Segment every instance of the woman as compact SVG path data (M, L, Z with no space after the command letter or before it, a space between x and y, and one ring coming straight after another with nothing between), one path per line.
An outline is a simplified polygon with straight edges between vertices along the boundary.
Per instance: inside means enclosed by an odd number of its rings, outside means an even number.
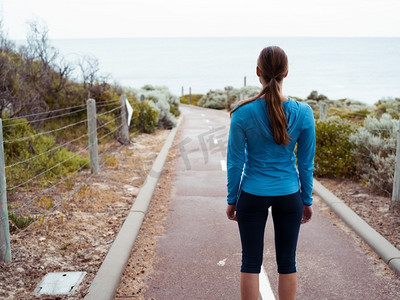
M242 101L231 111L231 122L228 145L227 169L228 175L227 215L230 220L237 220L242 244L242 260L240 285L242 300L258 299L259 291L259 274L261 269L263 254L264 231L268 215L268 208L271 207L274 224L276 257L279 276L278 292L280 300L295 299L297 282L296 249L300 225L309 221L312 215L312 192L315 143L315 133L313 113L309 105L282 96L282 81L288 74L288 61L285 52L276 45L262 49L258 59L256 71L263 89L256 97ZM298 149L295 155L295 145Z

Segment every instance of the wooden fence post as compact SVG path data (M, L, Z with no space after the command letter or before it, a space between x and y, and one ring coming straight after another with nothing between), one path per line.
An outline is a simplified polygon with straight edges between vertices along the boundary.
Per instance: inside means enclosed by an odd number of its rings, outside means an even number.
M89 143L90 163L91 173L96 174L97 174L99 170L98 157L98 152L97 129L96 106L96 101L93 99L88 99L87 102L87 113L88 127Z
M0 260L2 261L11 262L11 248L10 244L9 223L8 217L7 196L7 192L5 172L4 152L3 139L2 119L0 119L0 191L1 195L0 218Z
M323 102L321 102L320 105L320 113L319 118L321 121L325 121L326 117L327 117L328 105L327 103Z
M396 158L395 163L395 167L393 184L392 199L392 207L400 207L400 118L399 121L399 126L397 136Z

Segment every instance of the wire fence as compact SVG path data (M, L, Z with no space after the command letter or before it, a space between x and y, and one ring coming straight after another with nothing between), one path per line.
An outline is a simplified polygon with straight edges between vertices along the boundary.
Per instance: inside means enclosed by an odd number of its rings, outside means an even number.
M75 185L67 198L62 191L61 185L65 185L72 178L85 169L92 168L92 155L96 155L97 169L102 168L113 157L108 155L119 150L129 142L121 143L120 134L122 130L128 130L125 103L122 98L119 100L95 103L93 111L88 111L92 108L88 104L93 99L89 99L87 104L74 106L59 109L20 116L0 120L0 124L5 123L1 130L0 139L1 146L0 159L3 164L0 168L0 177L10 175L10 180L7 184L0 182L0 193L2 197L2 204L7 205L7 195L14 197L19 194L24 195L24 201L19 201L17 207L12 208L8 214L36 215L36 221L58 208L66 201L74 196L96 173L85 172L86 179ZM34 202L44 196L59 200L51 203L51 207L41 208L35 207ZM4 240L0 240L0 260L7 260L7 254L2 250L9 249L9 233L7 243L7 235ZM103 145L101 154L95 153L91 149L91 143L86 141L92 136L96 136L95 140ZM0 231L8 231L8 217L2 209L0 213ZM39 164L44 161L50 161L56 154L63 153L60 157L42 168L30 170L35 164ZM40 128L46 128L47 124L58 127L47 130L33 130L32 126L41 122ZM40 138L50 138L48 147L41 145L38 152L34 146L44 142ZM89 112L95 116L95 128L90 131L89 123L94 121L89 119ZM12 148L26 151L25 156L14 155ZM71 165L74 160L73 168L61 172L58 170L67 164ZM56 142L56 136L63 132L62 142ZM25 126L26 131L20 130L15 134L17 126ZM69 120L74 120L73 122L65 125L58 125ZM116 146L115 141L120 142L120 147ZM3 140L3 132L8 133ZM74 147L74 151L66 149ZM96 115L96 109L101 112ZM86 118L84 111L88 112ZM62 122L55 120L61 118Z

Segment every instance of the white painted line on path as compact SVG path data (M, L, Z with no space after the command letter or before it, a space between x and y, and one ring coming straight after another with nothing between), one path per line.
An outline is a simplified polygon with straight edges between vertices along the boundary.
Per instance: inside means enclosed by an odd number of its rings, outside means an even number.
M213 140L214 144L218 144L218 141L215 137Z
M223 267L226 263L227 258L226 258L222 260L217 263L217 265Z
M227 171L226 162L225 160L220 160L221 167L222 171Z
M264 300L274 300L276 299L272 291L268 278L263 265L261 266L261 270L259 278L259 286L261 297Z

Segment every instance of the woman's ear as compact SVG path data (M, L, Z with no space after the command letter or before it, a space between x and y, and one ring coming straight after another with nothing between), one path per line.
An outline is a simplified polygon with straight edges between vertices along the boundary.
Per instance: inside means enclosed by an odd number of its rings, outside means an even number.
M288 75L288 69L286 73L284 76L285 79Z
M259 78L261 75L261 73L259 68L257 65L256 69L256 73Z

